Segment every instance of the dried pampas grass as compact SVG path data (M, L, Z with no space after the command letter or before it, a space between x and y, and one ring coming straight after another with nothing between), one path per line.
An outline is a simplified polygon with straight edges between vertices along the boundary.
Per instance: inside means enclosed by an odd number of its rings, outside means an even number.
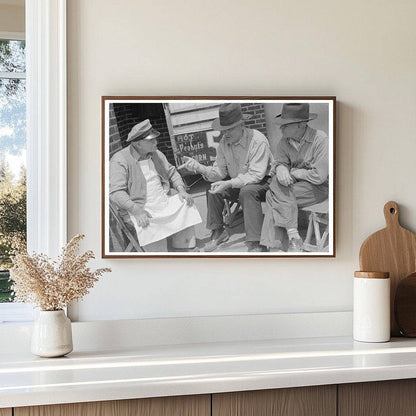
M34 303L42 310L59 310L67 306L73 301L78 300L85 296L103 273L110 272L111 268L102 268L92 272L87 266L88 261L94 258L93 251L88 251L83 254L78 254L80 241L84 238L84 235L76 235L63 249L57 261L52 260L44 254L35 254L29 255L26 250L18 252L12 260L14 265L10 271L10 278L13 282L12 288L15 294L14 301L21 302Z

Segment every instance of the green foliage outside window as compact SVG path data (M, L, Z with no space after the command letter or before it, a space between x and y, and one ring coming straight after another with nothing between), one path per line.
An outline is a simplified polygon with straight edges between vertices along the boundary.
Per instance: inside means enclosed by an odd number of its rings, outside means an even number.
M0 79L0 302L7 302L12 300L13 296L10 290L9 274L8 269L12 266L11 257L15 249L25 245L26 239L26 172L17 160L22 160L26 143L26 81L24 77L25 69L25 42L16 40L0 40L0 72L7 74ZM20 170L20 174L16 173L16 168ZM14 164L19 166L9 166Z
M13 181L13 177L10 172L7 164L4 160L0 162L0 302L6 302L12 300L12 294L10 290L10 286L8 269L12 266L11 257L15 249L24 246L26 241L26 174L23 168L21 178L17 182Z

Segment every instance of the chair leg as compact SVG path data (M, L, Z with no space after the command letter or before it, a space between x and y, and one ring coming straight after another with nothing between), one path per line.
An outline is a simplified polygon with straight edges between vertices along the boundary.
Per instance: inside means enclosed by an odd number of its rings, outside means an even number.
M120 229L119 228L116 222L115 224L110 224L109 230L110 238L110 251L118 251L124 247L124 239Z
M326 218L327 214L323 214L311 212L309 218L308 228L304 243L304 250L309 252L316 251L323 251L325 248L325 244L328 238L329 232L329 228L328 221ZM326 225L324 232L321 234L320 224ZM312 244L312 239L315 238L314 244Z
M311 244L312 235L313 231L313 217L312 219L313 214L312 212L309 216L309 220L308 224L307 235L306 235L304 243L308 245Z
M321 216L318 216L318 219L319 223L325 225L325 228L323 233L320 239L319 244L317 241L317 246L319 250L323 250L325 246L326 240L328 239L329 233L329 229L328 218L327 214L321 214Z
M242 221L235 223L236 222L236 218L241 209L241 205L239 201L230 201L226 199L224 199L225 204L224 205L223 217L224 219L224 224L228 227L232 228L240 224Z
M323 250L325 246L326 241L328 237L328 227L327 225L326 229L323 234L320 242L318 246L319 251L320 250Z
M315 234L315 242L316 246L318 246L320 242L321 238L319 221L316 213L312 213L311 215L313 215L313 223Z
M126 250L129 248L130 252L133 247L138 252L142 252L144 251L140 245L136 240L135 236L133 236L131 232L126 228L124 231L129 241L129 244Z
M226 198L224 201L224 216L223 214L224 220L224 224L227 226L229 226L231 222L231 212L230 203Z
M236 205L230 217L229 226L232 227L234 226L234 223L238 214L240 210L241 206L240 201L236 202Z
M125 252L129 252L133 251L133 249L137 252L142 252L144 251L137 240L136 236L129 230L127 226L111 205L110 206L110 216L114 217L115 224L114 222L115 227L113 227L113 231L117 231L113 234L115 234L120 243L120 246L123 247ZM125 242L124 236L127 238L128 242Z

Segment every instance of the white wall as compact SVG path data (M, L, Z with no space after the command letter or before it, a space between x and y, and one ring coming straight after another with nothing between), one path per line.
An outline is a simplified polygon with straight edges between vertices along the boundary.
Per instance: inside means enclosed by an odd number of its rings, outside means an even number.
M25 13L24 6L20 5L2 4L0 2L0 32L25 32Z
M93 249L100 258L101 149L100 96L106 95L335 95L338 99L337 130L337 257L333 259L161 259L97 260L94 266L112 266L113 273L102 278L88 297L78 305L78 320L86 320L236 314L350 310L352 301L352 275L358 264L358 253L361 242L367 235L384 226L383 204L392 199L400 203L402 223L416 231L415 155L416 149L416 49L415 0L355 0L341 2L332 0L264 1L242 0L178 0L170 2L163 0L144 1L122 0L68 0L69 207L69 237L79 232L86 234L84 247Z

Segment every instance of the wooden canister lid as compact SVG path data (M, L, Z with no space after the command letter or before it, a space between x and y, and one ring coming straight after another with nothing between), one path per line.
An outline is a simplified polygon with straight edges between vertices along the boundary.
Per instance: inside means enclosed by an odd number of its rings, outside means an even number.
M354 273L354 277L361 278L377 278L384 279L389 278L389 272L369 271L355 271Z

